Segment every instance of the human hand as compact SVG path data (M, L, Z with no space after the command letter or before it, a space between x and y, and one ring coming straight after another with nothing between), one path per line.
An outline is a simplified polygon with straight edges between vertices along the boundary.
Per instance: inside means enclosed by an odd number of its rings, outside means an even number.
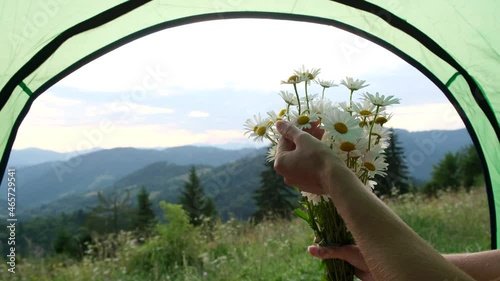
M274 167L277 172L284 177L287 185L299 187L303 191L318 194L324 194L329 193L323 187L321 180L324 172L336 164L342 163L340 161L328 147L310 134L299 129L292 124L284 121L278 121L276 125L277 130L282 134L278 145L278 149L276 154ZM317 129L315 132L316 136L320 136Z
M314 245L308 247L308 251L312 256L323 259L340 259L345 261L352 265L355 269L355 275L360 279L364 281L375 281L363 257L360 252L358 247L354 245L349 245L337 247L323 247Z

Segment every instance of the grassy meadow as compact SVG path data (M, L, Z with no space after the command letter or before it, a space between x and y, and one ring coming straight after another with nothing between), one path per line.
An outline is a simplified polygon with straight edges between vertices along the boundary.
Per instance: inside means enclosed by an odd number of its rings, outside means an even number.
M8 273L6 261L1 263L0 280L46 281L51 280L63 281L118 280L124 281L159 280L265 280L269 281L290 280L318 280L321 275L319 261L306 254L306 248L312 241L312 232L304 222L298 219L291 221L268 221L255 226L247 222L231 220L226 223L218 223L197 228L192 227L178 206L162 204L168 224L158 225L156 231L157 235L141 242L133 238L130 233L123 233L116 237L109 238L101 237L98 243L89 247L86 257L81 261L75 261L62 256L42 258L28 257L17 257L16 274ZM387 200L387 204L397 213L419 234L441 252L446 253L486 250L490 248L489 215L486 195L483 189L476 189L469 193L441 194L439 199L427 199L419 195L406 195L396 199Z

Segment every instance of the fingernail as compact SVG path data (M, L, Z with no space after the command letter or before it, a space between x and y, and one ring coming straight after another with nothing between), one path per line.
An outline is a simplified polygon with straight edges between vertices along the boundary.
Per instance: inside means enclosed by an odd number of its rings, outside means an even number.
M285 122L283 121L279 121L277 122L276 123L276 127L278 131L282 131L280 130L284 127L282 126L285 126Z
M309 246L308 248L308 252L312 255L319 255L319 248L316 246Z

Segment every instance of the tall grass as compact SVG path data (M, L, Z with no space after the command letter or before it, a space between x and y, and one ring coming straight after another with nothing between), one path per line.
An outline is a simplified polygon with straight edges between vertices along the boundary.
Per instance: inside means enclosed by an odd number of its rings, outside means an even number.
M61 256L41 259L20 259L16 268L16 274L8 273L5 261L0 265L0 280L80 281L101 280L139 281L146 280L205 280L209 281L238 280L318 280L321 274L319 261L306 254L306 248L312 241L312 234L308 226L301 220L283 221L267 221L255 226L247 222L232 220L225 223L208 224L198 229L190 228L186 219L177 214L169 219L174 225L161 225L157 236L144 243L138 243L127 232L99 242L90 248L91 253L80 262L69 260ZM489 248L489 215L485 192L478 190L471 193L444 194L438 199L428 200L418 195L406 195L398 199L387 202L415 231L440 251L446 253L485 250ZM110 251L108 240L112 241L114 251ZM174 207L170 210L170 214L177 212Z

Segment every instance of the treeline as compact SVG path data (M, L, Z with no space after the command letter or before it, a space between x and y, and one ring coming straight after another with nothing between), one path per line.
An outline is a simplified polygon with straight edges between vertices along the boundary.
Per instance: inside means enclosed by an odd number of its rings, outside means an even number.
M470 145L457 152L453 153L449 152L441 159L439 163L433 166L432 178L426 185L422 187L422 192L431 197L438 197L439 192L456 192L463 188L468 192L472 187L482 185L484 182L484 177L481 162L474 146Z

